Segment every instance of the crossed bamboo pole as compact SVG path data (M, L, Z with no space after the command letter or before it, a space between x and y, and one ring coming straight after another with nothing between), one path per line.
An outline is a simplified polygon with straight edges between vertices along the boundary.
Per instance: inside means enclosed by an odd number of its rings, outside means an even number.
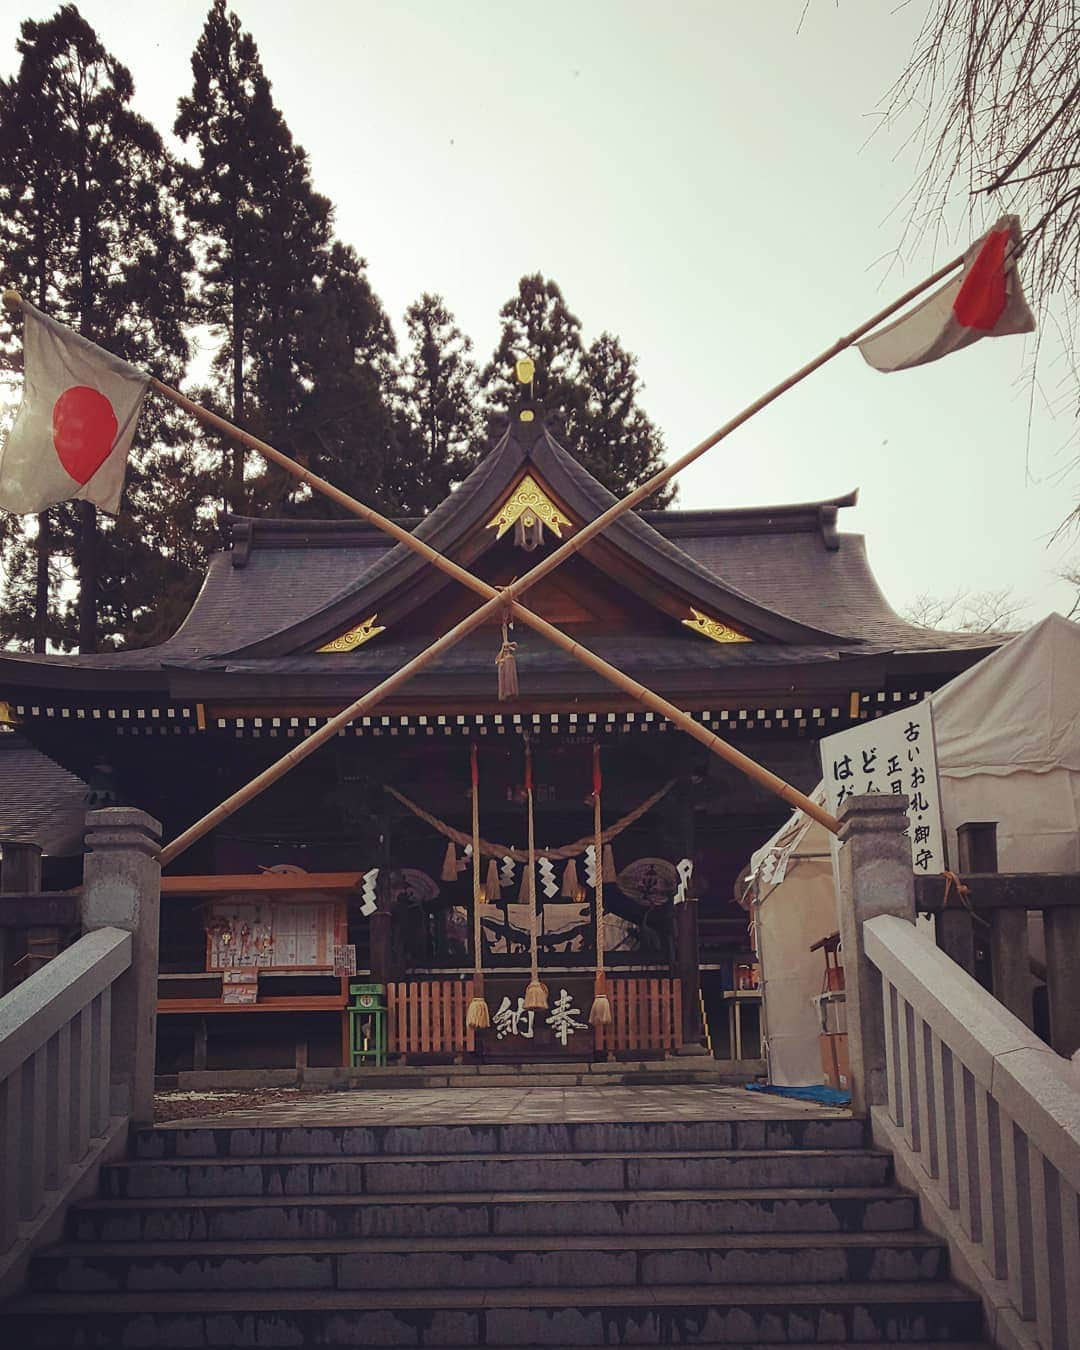
M801 810L835 834L840 827L837 818L795 788L692 719L687 713L608 663L524 606L518 598L630 509L634 508L745 422L961 265L963 254L943 266L746 407L699 444L657 472L643 484L584 525L522 577L499 590L442 555L400 525L337 488L281 452L153 377L150 387L206 425L239 441L317 492L398 540L448 575L486 599L484 603L393 674L358 699L169 843L160 854L163 867L290 771L358 717L363 716L496 613L509 608L516 618L640 703L653 710L790 805ZM9 290L2 297L9 308L21 306L21 297Z

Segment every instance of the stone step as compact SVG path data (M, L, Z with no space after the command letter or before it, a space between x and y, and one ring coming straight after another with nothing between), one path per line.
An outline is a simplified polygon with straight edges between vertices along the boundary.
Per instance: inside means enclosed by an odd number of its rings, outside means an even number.
M841 1345L865 1340L971 1342L982 1334L981 1303L951 1284L851 1283L845 1286L790 1285L780 1289L757 1285L677 1286L594 1290L562 1287L541 1290L366 1292L328 1290L260 1293L204 1293L196 1300L185 1294L26 1295L12 1303L7 1321L12 1343L36 1350L113 1350L118 1346L199 1346L211 1350L257 1345L308 1345L354 1347L503 1345L507 1347L700 1344Z
M382 1067L313 1067L278 1069L222 1069L188 1070L157 1081L162 1091L247 1091L264 1088L295 1088L307 1090L394 1091L410 1088L429 1090L445 1087L518 1087L711 1085L740 1086L765 1074L764 1060L720 1061L703 1055L636 1061L601 1061L565 1060L546 1063L389 1065Z
M671 1284L772 1284L935 1281L944 1277L948 1262L943 1244L925 1234L850 1233L836 1234L589 1237L569 1236L553 1241L527 1237L467 1239L387 1239L292 1242L210 1242L72 1244L51 1249L33 1261L30 1287L37 1292L231 1291L285 1289L466 1289L657 1286Z
M465 1124L262 1127L192 1125L159 1127L135 1132L134 1153L139 1159L307 1156L328 1157L442 1155L459 1154L615 1153L619 1154L663 1151L861 1148L868 1142L864 1122L840 1114L772 1119L749 1116L741 1120L527 1122Z
M905 1231L916 1227L915 1199L892 1187L854 1188L800 1188L698 1191L654 1190L630 1194L623 1190L544 1192L386 1194L361 1200L353 1196L324 1196L315 1201L265 1197L146 1199L102 1199L75 1207L69 1219L70 1234L77 1241L169 1241L266 1240L347 1237L463 1237L485 1235L641 1234Z
M880 1186L892 1179L891 1156L868 1150L769 1150L654 1152L625 1155L590 1153L515 1155L416 1155L403 1159L363 1160L337 1157L285 1156L267 1159L175 1159L168 1161L141 1160L110 1165L103 1172L103 1194L110 1197L165 1199L171 1197L373 1195L430 1192L608 1190L722 1190L758 1188Z

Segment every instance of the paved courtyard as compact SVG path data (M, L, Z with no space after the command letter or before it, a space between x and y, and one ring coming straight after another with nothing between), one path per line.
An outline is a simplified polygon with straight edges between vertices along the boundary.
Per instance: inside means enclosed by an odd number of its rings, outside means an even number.
M205 1097L198 1124L258 1127L441 1124L478 1124L611 1121L632 1122L805 1118L833 1118L849 1115L847 1111L732 1087L714 1086L503 1087L487 1085L433 1089L373 1090L291 1094L288 1098L236 1109L232 1094L220 1093L220 1110L214 1110L214 1097ZM191 1123L188 1119L164 1120L160 1128L180 1128Z

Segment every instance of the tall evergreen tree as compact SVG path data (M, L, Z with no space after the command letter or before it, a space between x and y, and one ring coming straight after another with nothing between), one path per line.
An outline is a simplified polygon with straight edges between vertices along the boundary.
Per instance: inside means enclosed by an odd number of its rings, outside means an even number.
M188 349L181 325L190 259L176 229L173 198L173 165L155 129L130 108L134 87L129 71L108 53L74 5L67 4L48 21L23 23L18 48L21 60L16 76L0 83L0 237L7 277L38 305L89 338L167 380L177 380ZM96 606L99 562L121 574L108 557L120 538L107 523L99 535L95 507L81 503L55 508L40 519L33 559L26 539L6 557L6 584L12 604L5 607L3 635L43 648L47 638L91 652L97 645ZM148 405L142 422L133 474L154 477L156 455L183 439L182 423L175 412ZM118 582L119 590L146 588L159 562L144 543L145 529L131 531L135 554L122 560L126 579ZM75 557L79 597L73 613L57 593L58 557ZM9 345L4 355L9 368L20 363L19 352ZM110 626L104 635L111 642L122 634Z
M472 341L457 327L441 296L424 293L406 312L405 320L409 349L402 365L402 396L413 448L409 463L413 476L412 509L430 510L445 498L454 483L462 480L478 462L482 429L477 397L477 367L471 355Z
M198 161L183 167L185 212L198 240L199 309L220 342L214 361L214 394L229 406L233 420L278 443L286 439L310 381L299 336L306 330L320 275L328 264L331 233L331 204L313 189L307 156L293 138L276 104L254 40L221 0L214 0L192 57L193 83L191 95L181 99L174 131L186 142L193 142ZM230 467L227 500L233 511L245 509L245 450L234 442L228 449Z
M353 249L336 241L330 248L315 288L308 294L306 315L297 337L297 350L303 357L307 385L281 446L337 486L386 511L405 510L409 478L404 469L402 428L390 396L396 377L393 361L395 344L389 320L370 286L364 262ZM288 514L324 516L336 510L323 498L292 494L292 481L279 474L276 498Z
M623 495L655 474L663 465L663 440L660 431L638 404L641 382L637 370L637 357L626 351L614 335L604 332L589 347L583 355L582 376L586 392L584 412L577 429L575 452L597 478L614 491ZM666 507L674 498L675 488L666 487L649 499L650 507Z
M486 392L489 422L504 415L519 393L513 369L516 358L529 355L535 362L534 396L562 420L561 441L602 484L621 497L641 484L662 466L663 442L658 430L637 403L641 388L636 357L624 349L618 339L606 331L587 349L582 341L580 321L567 305L558 284L538 273L521 277L517 294L501 308L502 330L496 351L481 378ZM652 505L667 506L675 492L665 488L652 499Z

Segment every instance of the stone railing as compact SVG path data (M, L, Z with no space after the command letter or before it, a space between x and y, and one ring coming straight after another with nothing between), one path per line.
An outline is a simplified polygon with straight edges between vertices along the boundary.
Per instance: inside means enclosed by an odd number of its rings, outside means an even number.
M839 867L854 1107L870 1117L875 1142L893 1153L899 1181L919 1194L923 1223L948 1241L954 1274L982 1297L990 1336L997 1345L1062 1350L1080 1348L1080 1089L1071 1064L1052 1050L915 926L915 898L903 798L853 797L841 812Z
M152 1121L159 892L158 842L161 828L145 814L123 807L89 813L82 904L82 937L0 999L0 1298L19 1288L32 1249L60 1237L69 1203L94 1191L101 1164L121 1154L126 1147L129 1122Z
M954 1269L960 1278L981 1288L994 1338L1000 1344L1038 1344L1046 1350L1080 1348L1080 1096L1070 1063L1059 1056L911 924L886 915L865 923L865 951L882 975L888 1104L872 1108L874 1138L895 1153L901 1178L922 1193L924 1221L952 1239Z

